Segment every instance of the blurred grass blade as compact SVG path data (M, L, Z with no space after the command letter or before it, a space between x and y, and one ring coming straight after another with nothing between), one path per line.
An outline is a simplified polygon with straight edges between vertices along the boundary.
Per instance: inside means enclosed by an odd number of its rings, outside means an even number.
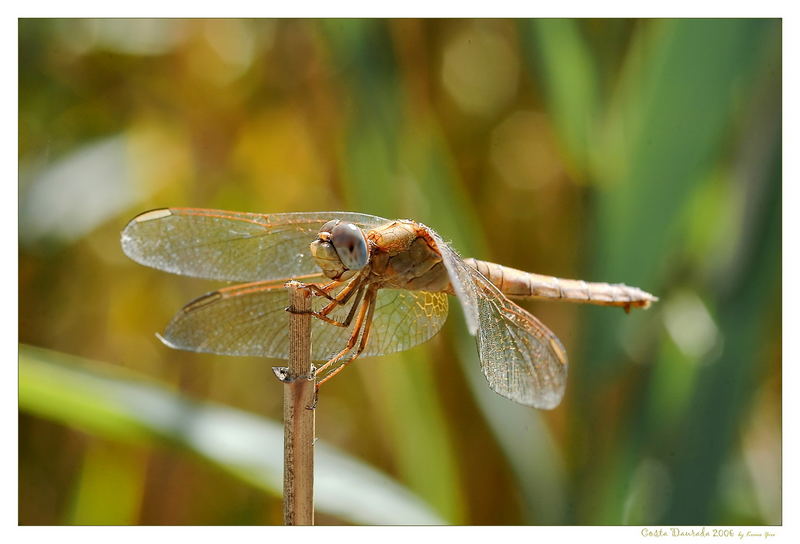
M725 341L721 354L708 356L698 375L698 379L680 431L686 439L677 445L671 461L675 472L682 475L676 482L668 510L663 519L680 524L695 524L715 520L715 509L720 502L719 491L723 467L746 417L747 410L755 393L753 386L760 374L779 370L779 363L768 357L759 343L766 331L774 332L776 324L780 335L781 268L780 262L781 224L781 173L782 163L780 138L776 138L772 157L769 166L771 177L764 180L766 202L761 210L753 210L754 217L748 222L753 234L745 250L753 256L742 261L736 284L719 297L719 318ZM749 316L746 322L738 316ZM780 518L769 521L780 524ZM705 414L699 419L695 414Z
M145 448L133 448L126 444L105 440L93 440L88 442L74 496L65 523L71 525L132 525L137 523L141 505L147 483L148 457Z
M682 230L685 211L709 181L709 175L731 138L733 114L741 114L740 96L751 93L758 76L766 70L762 63L774 45L775 21L729 19L725 20L662 20L643 27L634 37L617 92L598 143L593 175L599 186L594 238L594 277L637 285L661 296L664 289L658 287L685 257L687 243ZM678 473L666 518L671 523L708 523L720 457L729 447L733 422L744 398L717 391L718 386L728 388L746 364L746 334L727 321L729 315L746 316L757 324L764 308L755 304L730 315L721 300L717 301L719 334L725 339L724 365L698 371L694 403L686 415L687 423L702 429L688 438L689 431L682 426L683 445L699 441L710 462L702 462L694 450L684 458L679 444L672 453L676 459L661 460L669 470L675 463L688 462ZM624 370L630 373L629 360L621 356L621 335L616 334L625 318L630 339L640 335L631 332L670 308L667 304L633 321L620 314L590 310L584 341L585 369L574 378L581 419L592 414ZM606 475L593 481L581 478L586 511L593 512L590 523L617 523L625 517L625 500L633 478L634 461L642 456L642 439L660 426L639 416L645 412L631 404L624 432L613 439L626 448L604 459L598 457L596 474ZM586 445L611 440L607 434L596 434L597 427L591 427L584 436ZM688 401L673 390L668 392L672 406ZM709 206L702 212L715 221L721 211ZM778 248L771 245L765 257L778 255ZM750 285L771 285L772 281L757 282L750 276ZM704 375L715 376L717 386L705 381ZM727 352L734 343L742 346L740 351ZM633 402L646 403L648 399L642 394ZM703 258L710 261L717 257L709 252ZM727 232L726 238L737 237L737 232ZM703 298L713 301L713 292Z
M619 157L618 161L597 161L595 175L602 188L598 195L594 277L636 285L655 292L671 261L667 257L684 246L679 232L674 226L713 164L714 155L729 136L730 114L737 105L736 99L751 86L758 63L766 49L765 38L772 23L762 20L664 20L655 25L645 27L637 37L624 70L615 108L608 117L605 132L607 136L598 146L602 157ZM619 352L619 340L608 332L619 327L625 315L592 312L593 319L585 345L592 347L589 371L583 375L591 384L595 378L592 371L617 371L613 355ZM701 98L709 95L719 98L711 103ZM650 58L652 62L642 63L641 58Z
M164 441L185 448L244 481L279 497L282 491L283 451L283 429L281 424L223 406L195 401L106 364L89 361L48 350L22 345L20 349L20 409L96 435L127 441ZM328 445L318 441L316 445L315 474L315 502L317 510L356 524L412 524L423 525L444 523L424 503L389 477Z
M134 185L126 157L127 139L123 136L117 135L83 146L50 165L40 173L32 174L23 169L23 180L20 198L20 216L24 228L20 232L21 242L26 245L47 238L56 238L60 241L70 242L80 238L100 223L114 216L135 201ZM117 183L108 183L113 179Z
M767 50L765 38L773 23L762 20L671 20L647 27L631 53L617 99L617 106L607 122L608 140L600 155L620 157L616 165L595 173L605 190L601 192L598 241L598 272L648 288L664 271L663 249L676 234L669 226L697 188L699 179L708 172L716 152L729 136L731 112L738 107L737 98L751 87L760 61ZM654 59L646 65L638 61L641 57ZM708 95L719 98L710 102L701 98Z
M187 167L186 151L180 136L173 134L169 128L157 124L143 123L122 133L81 145L53 162L40 165L22 165L20 177L20 241L23 246L31 246L45 241L60 244L73 243L106 221L148 197L184 173Z
M580 172L585 168L594 142L593 135L598 106L598 87L595 63L588 44L581 35L578 21L567 19L535 19L521 22L521 36L525 49L524 53L533 72L538 75L537 82L543 85L556 127L568 155Z

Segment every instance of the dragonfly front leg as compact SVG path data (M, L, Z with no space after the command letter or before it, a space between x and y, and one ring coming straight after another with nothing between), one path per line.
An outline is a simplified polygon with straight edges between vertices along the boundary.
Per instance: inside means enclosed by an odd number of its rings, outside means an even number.
M305 286L309 288L312 292L317 295L325 298L331 301L336 301L336 297L332 296L328 293L342 282L337 281L333 281L321 287L317 284L306 284Z
M337 296L333 297L328 293L343 282L339 281L333 281L322 287L316 284L308 284L307 287L314 293L331 301L320 313L326 315L337 306L346 303L353 295L358 287L362 284L369 274L366 269L356 276Z
M358 337L359 329L361 329L361 338L358 349L352 357L330 372L321 380L317 383L317 391L321 385L328 381L359 357L366 347L368 341L375 309L377 296L377 289L373 288L369 288L359 317L359 321L356 326L348 344L348 347L317 370L317 374L321 371L325 370L340 359L353 348Z
M374 308L374 302L376 289L369 287L367 297L363 304L361 304L353 331L348 340L344 348L320 367L316 369L315 374L318 375L328 369L343 358L355 347L367 316L369 313L370 319ZM322 381L325 381L329 378L326 376ZM362 344L366 343L362 341Z
M337 321L328 317L324 312L324 310L319 312L311 312L311 315L329 324L345 328L349 326L360 303L363 293L363 286L357 290L356 299L344 321Z
M319 296L325 297L331 301L326 307L319 311L312 311L306 312L323 321L334 326L347 327L351 322L363 292L363 285L367 276L362 274L349 283L336 297L331 297L327 292L342 282L333 282L323 287L316 284L308 284L307 286L311 291ZM355 294L356 300L348 315L344 321L338 321L327 317L336 307L346 304ZM291 311L288 307L286 311Z
M324 372L337 362L341 360L346 354L352 350L358 339L359 333L361 333L361 340L358 348L355 354L349 359L345 361L339 366L326 374L323 379L316 384L314 400L311 406L306 409L315 409L318 402L318 396L321 385L327 382L355 360L364 350L367 344L376 303L377 293L377 287L369 287L366 298L360 312L354 330L349 339L345 348L319 368L315 370L315 376L320 373Z
M352 281L334 298L330 298L331 302L324 308L317 313L321 315L326 316L338 306L346 304L354 294L361 295L357 292L363 286L366 276L362 274Z

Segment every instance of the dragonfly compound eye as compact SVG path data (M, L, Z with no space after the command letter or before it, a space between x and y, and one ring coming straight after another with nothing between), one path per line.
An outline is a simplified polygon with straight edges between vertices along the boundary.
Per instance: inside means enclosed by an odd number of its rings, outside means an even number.
M369 254L367 241L361 229L351 223L341 222L334 226L331 232L331 241L343 265L350 270L359 270L366 266L369 260Z
M339 222L340 224L340 220L336 219L329 221L322 226L319 233L326 232L330 234L334 228Z

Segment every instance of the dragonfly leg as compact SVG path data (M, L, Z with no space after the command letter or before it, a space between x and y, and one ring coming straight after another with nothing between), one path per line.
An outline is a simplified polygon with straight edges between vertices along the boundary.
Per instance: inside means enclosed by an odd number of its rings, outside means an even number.
M355 314L356 310L359 306L367 278L367 274L363 273L348 284L326 307L319 311L314 311L306 312L329 324L345 328L349 326ZM346 304L355 294L356 299L351 308L346 318L342 321L340 321L327 317L330 312L338 306ZM319 289L325 289L318 286L313 286Z
M354 355L349 359L345 361L339 366L326 374L323 379L318 382L316 386L317 392L323 384L331 379L359 357L366 347L369 337L373 317L376 304L376 299L377 289L371 289L368 291L364 305L367 309L366 316L363 323L363 331L361 335L361 340L358 348ZM354 347L351 346L345 353ZM319 369L323 369L327 364Z
M338 321L328 317L323 311L317 312L309 312L315 317L329 324L345 328L349 326L354 316L356 311L360 304L361 298L363 294L363 286L357 290L356 299L344 321Z
M314 293L331 301L331 303L323 310L326 315L339 304L345 304L353 294L354 290L363 282L366 276L363 272L354 279L336 296L332 296L328 293L343 282L339 281L333 281L321 287L317 284L307 284L306 286Z
M337 306L346 304L354 294L358 294L359 289L364 283L366 276L362 274L349 283L336 297L331 297L327 292L342 283L340 282L332 282L322 287L316 284L309 284L305 285L315 294L324 297L331 301L328 305L318 312L312 311L298 313L309 313L331 324L339 326L345 326L349 325L349 320L345 323L325 318L330 312L334 310ZM293 311L287 308L287 311Z
M324 372L347 355L355 346L362 328L371 303L369 297L374 297L371 293L376 292L372 289L370 289L365 302L361 304L360 308L353 331L344 348L320 367L316 369L315 374L318 375Z
M346 304L355 293L363 286L366 279L366 276L362 274L349 283L335 298L331 299L331 302L324 308L317 313L327 316L337 306Z
M305 287L309 288L312 292L318 296L320 296L332 301L337 299L328 293L341 282L335 282L335 281L321 287L317 284L312 283L308 284L305 284Z

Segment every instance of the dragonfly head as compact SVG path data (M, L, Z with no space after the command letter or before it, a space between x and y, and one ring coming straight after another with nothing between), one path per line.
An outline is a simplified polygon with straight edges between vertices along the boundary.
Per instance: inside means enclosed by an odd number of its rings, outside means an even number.
M320 229L317 239L311 244L310 248L312 255L323 272L327 277L339 281L349 279L369 263L369 247L363 231L357 226L351 223L338 220L331 220Z

